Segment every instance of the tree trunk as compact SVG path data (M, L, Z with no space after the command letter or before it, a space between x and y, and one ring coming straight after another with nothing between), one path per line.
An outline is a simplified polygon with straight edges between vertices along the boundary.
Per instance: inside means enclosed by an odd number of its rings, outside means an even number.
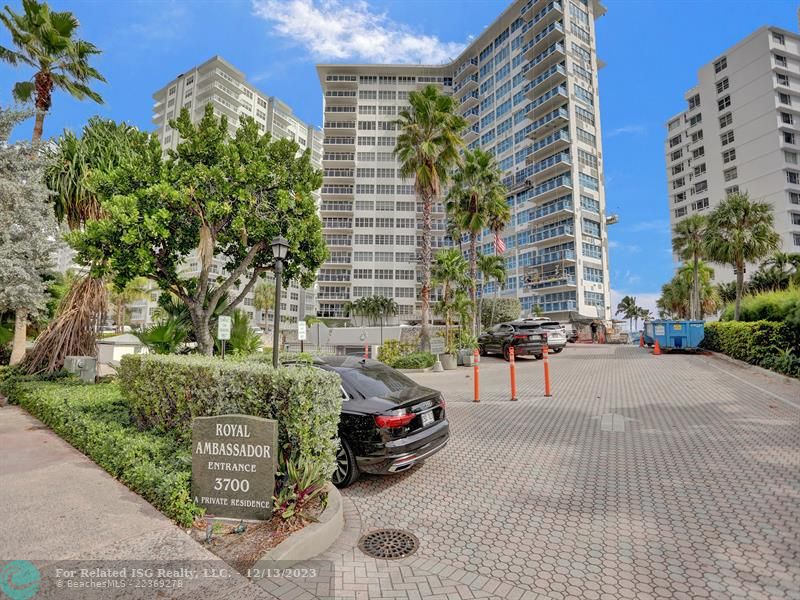
M473 318L473 333L477 336L477 283L477 236L474 232L470 232L470 261L469 265L470 271L470 291L472 304Z
M742 294L744 277L744 264L740 265L737 265L736 280L736 294L735 303L734 320L738 321L740 316L740 306Z
M492 327L494 323L494 317L496 306L496 302L498 301L499 297L499 280L498 282L498 286L495 290L494 299L494 301L492 305L492 309L490 321L490 326L488 327Z
M426 194L423 198L423 219L421 255L422 269L421 302L421 318L420 351L430 351L430 330L429 326L430 302L431 272L432 255L431 248L432 204L433 197Z
M124 304L118 302L116 309L116 329L115 327L117 333L122 333L124 330Z
M15 314L15 322L11 356L9 364L14 365L22 361L26 352L27 326L27 319L28 311L25 309L18 309Z
M200 304L196 307L190 308L190 312L196 341L198 345L198 349L201 354L212 357L214 348L214 341L209 328L209 324L211 311L206 309L204 310Z
M693 268L693 301L694 307L692 313L692 319L698 320L702 318L701 314L700 301L699 276L699 260L697 255L695 253Z
M40 141L43 135L43 126L45 117L45 113L37 109L36 113L33 133L32 140L35 143Z

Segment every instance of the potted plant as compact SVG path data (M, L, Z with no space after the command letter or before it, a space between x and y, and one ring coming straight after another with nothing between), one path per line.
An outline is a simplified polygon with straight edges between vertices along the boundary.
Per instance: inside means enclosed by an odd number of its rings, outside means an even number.
M455 336L449 331L444 335L445 339L445 352L439 355L439 360L444 370L452 370L456 369L458 365L457 360Z
M468 330L462 328L458 334L458 365L465 366L474 366L474 351L477 346L477 338Z

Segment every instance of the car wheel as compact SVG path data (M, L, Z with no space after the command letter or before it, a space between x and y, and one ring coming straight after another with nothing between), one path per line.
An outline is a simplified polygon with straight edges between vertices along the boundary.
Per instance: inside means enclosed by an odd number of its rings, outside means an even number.
M564 349L562 348L557 348L559 349L554 349L551 351L555 354L561 353L560 352Z
M538 354L534 357L538 360L542 360L543 358L543 354Z
M504 345L502 349L502 353L504 360L509 361L510 361L510 356L509 347L508 345Z
M480 356L487 356L487 352L485 346L481 345L479 347L479 352Z
M336 468L332 477L332 483L338 488L343 488L347 487L356 481L360 475L357 463L355 457L349 444L344 438L340 438L340 445L336 455Z

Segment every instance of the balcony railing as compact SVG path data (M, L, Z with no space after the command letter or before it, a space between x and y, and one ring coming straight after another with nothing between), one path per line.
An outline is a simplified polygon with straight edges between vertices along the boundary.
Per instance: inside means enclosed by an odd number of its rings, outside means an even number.
M552 252L538 255L534 257L531 263L532 266L540 266L546 264L558 262L565 260L576 260L576 254L574 250L564 250L560 251Z
M571 164L571 160L569 152L565 151L554 155L537 163L534 164L533 169L533 174L538 173L560 163Z
M561 186L571 187L572 183L571 174L564 174L550 179L535 187L533 192L532 197L537 197Z

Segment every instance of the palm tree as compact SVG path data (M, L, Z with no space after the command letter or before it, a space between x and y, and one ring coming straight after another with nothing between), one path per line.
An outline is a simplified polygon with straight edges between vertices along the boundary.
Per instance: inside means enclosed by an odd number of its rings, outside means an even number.
M459 161L459 151L463 143L460 133L466 126L466 120L456 113L456 103L453 97L440 92L434 85L429 85L422 90L411 92L409 96L410 107L401 111L397 123L399 130L395 151L400 163L399 174L405 178L414 177L416 193L422 201L423 215L421 253L422 282L421 289L421 325L420 346L422 350L430 350L429 323L432 257L431 246L432 212L434 202L439 200L443 185L447 183L450 171Z
M398 305L394 299L382 296L378 296L374 298L377 315L380 319L380 326L381 344L383 344L383 332L384 318L394 316L398 314L399 309Z
M75 37L79 24L72 12L53 12L47 3L41 3L36 0L22 0L23 14L16 13L6 6L4 13L0 13L0 20L10 32L14 50L0 46L0 60L14 66L21 64L32 67L35 71L31 81L17 82L13 89L13 96L17 101L24 102L34 101L36 112L33 141L38 142L42 138L44 118L52 106L52 94L55 89L62 89L78 100L88 98L98 103L103 102L99 94L89 87L93 79L104 82L104 77L88 63L91 56L100 54L100 50L90 43Z
M636 298L631 296L626 295L626 296L622 298L617 307L615 315L623 315L624 317L629 319L629 329L632 330L632 323L633 319L638 313L638 307L636 304Z
M494 280L496 284L494 291L495 301L492 306L492 320L493 322L494 311L500 288L505 284L507 277L505 261L502 256L496 255L478 255L478 270L482 276L482 280L484 287L489 281ZM480 321L482 314L482 303L484 294L482 292L480 300L480 305L477 312L478 316L478 331L482 327Z
M714 209L708 218L706 254L711 261L732 266L736 273L736 295L734 313L734 319L739 320L741 299L743 291L746 264L763 258L779 248L780 238L774 228L774 219L771 206L765 202L751 201L748 195L736 193L729 196Z
M724 283L722 282L716 285L716 293L721 303L725 305L735 301L736 295L736 286L735 282L730 282ZM745 294L748 290L748 286L745 284Z
M149 281L143 277L137 277L127 283L125 287L121 289L112 284L108 285L110 303L114 307L115 321L115 326L117 333L121 333L124 329L125 321L125 312L127 304L146 298L150 291L151 286Z
M445 340L450 343L450 327L453 315L452 304L455 290L469 283L467 271L468 263L459 250L454 248L439 251L436 256L432 271L434 285L443 287L442 298L436 311L445 318Z
M267 325L267 313L274 308L275 296L275 284L265 280L261 280L256 284L254 291L254 297L253 304L256 309L263 312L263 316L262 322L264 331L266 331Z
M749 287L759 291L773 291L782 290L788 288L792 282L797 277L798 271L797 265L800 264L800 254L792 254L781 252L777 252L762 263L758 270L752 276L749 283Z
M452 186L445 202L446 211L457 228L469 235L470 298L477 311L477 284L478 266L477 239L481 232L488 227L496 235L500 233L512 215L506 201L506 189L501 182L501 173L492 155L479 149L464 152L463 164L454 172ZM477 327L478 319L476 314L473 322Z
M702 215L693 215L677 223L675 227L672 242L673 250L682 261L691 261L693 269L692 292L690 306L691 319L699 319L700 303L700 288L698 264L703 257L705 252L706 218Z

